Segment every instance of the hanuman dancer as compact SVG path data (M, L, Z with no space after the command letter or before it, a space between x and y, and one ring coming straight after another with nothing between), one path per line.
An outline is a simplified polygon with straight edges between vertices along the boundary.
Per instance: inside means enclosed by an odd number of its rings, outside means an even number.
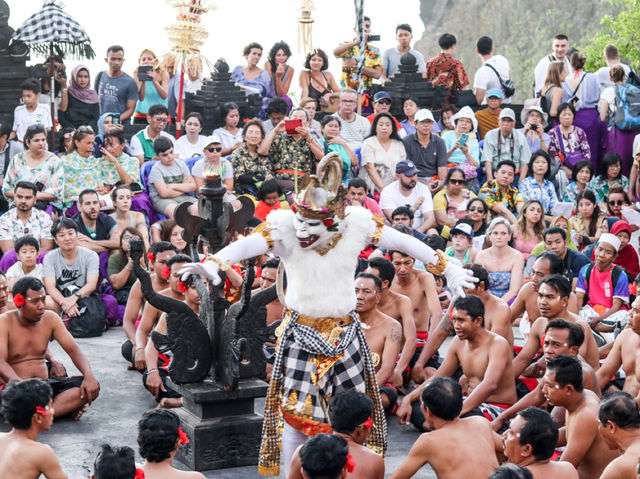
M339 156L333 153L323 158L317 169L318 175L305 175L291 211L273 210L252 234L227 246L204 262L185 265L181 273L204 275L218 285L220 281L219 272L244 259L272 252L280 257L285 268L288 282L282 323L276 333L278 337L277 351L267 395L258 472L263 476L279 475L280 449L287 469L294 451L311 436L321 433L332 433L327 414L329 399L343 390L354 389L365 393L374 401L373 427L366 445L379 454L386 453L386 424L371 356L355 307L354 278L358 253L370 243L392 250L399 250L423 261L434 274L446 276L449 286L460 295L463 287L472 287L475 280L468 271L448 262L448 258L443 252L436 252L420 241L385 226L383 218L374 216L369 210L358 206L345 206L345 192L341 184L342 168Z

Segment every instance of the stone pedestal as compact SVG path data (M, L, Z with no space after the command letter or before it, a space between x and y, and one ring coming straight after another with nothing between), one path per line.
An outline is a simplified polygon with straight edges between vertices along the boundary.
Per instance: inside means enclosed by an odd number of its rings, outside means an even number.
M176 458L193 470L199 471L253 465L257 465L260 447L263 417L254 413L254 399L266 396L268 385L263 381L252 379L239 380L238 388L234 390L225 390L210 380L192 384L175 385L169 380L170 387L183 395L183 407L175 410L181 421L181 427L190 439L190 443L182 446L178 451Z

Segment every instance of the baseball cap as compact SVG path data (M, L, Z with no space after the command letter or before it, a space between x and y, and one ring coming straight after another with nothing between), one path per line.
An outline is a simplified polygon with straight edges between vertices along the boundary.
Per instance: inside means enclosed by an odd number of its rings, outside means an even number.
M514 111L510 108L505 108L503 109L502 109L499 115L499 119L508 118L512 120L512 121L516 121L516 117Z
M424 120L429 120L433 122L435 121L433 115L431 111L427 109L421 109L416 112L416 113L414 117L414 121L417 122L426 121Z
M450 236L451 236L457 233L461 233L473 238L474 236L473 228L469 224L465 223L460 223L450 230Z
M414 163L408 160L404 160L397 163L396 168L396 174L403 174L407 176L412 176L418 173L418 169L415 167Z
M220 144L222 143L220 137L217 135L210 135L212 136L208 136L205 140L205 146L207 146L214 143Z
M493 88L488 91L486 97L489 98L496 98L503 99L503 94L501 89L497 88Z
M374 102L377 102L381 100L382 99L391 99L391 98L390 94L385 91L378 91L374 96Z

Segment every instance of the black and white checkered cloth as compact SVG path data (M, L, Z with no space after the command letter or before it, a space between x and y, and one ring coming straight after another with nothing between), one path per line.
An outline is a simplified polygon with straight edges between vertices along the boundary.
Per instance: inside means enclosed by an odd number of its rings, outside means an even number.
M77 56L91 58L95 55L90 45L90 39L83 27L60 7L52 1L44 5L42 9L27 19L13 34L12 39L22 41L29 45L30 49L40 54L48 55L51 43L55 44L58 50Z

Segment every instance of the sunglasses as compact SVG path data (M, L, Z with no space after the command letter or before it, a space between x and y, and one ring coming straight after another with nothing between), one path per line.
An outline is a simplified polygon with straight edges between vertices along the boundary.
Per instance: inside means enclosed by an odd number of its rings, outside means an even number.
M611 200L607 203L611 206L620 206L624 204L624 201L622 200Z
M469 212L473 212L484 213L484 209L480 207L475 207L473 206L468 209Z
M388 99L381 99L383 100L379 100L377 103L385 105L391 105L392 103L392 101Z
M463 185L465 182L465 180L457 179L451 179L450 178L449 183L456 185Z
M40 131L44 132L45 130L45 129L44 125L40 123L30 125L27 129L27 131L33 132L34 131Z
M209 148L205 148L205 150L211 153L216 152L220 152L222 151L222 147L207 147Z
M88 132L93 134L94 133L93 129L89 126L81 126L77 128L77 131L82 132Z

